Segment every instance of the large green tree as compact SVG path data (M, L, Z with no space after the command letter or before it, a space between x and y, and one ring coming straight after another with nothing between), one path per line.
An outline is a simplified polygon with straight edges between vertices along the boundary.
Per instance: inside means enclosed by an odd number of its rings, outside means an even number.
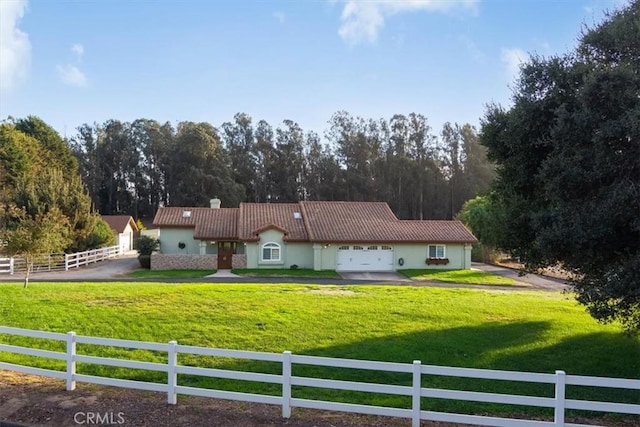
M82 250L107 242L96 239L94 234L99 218L92 210L90 198L86 192L78 172L76 160L62 138L49 126L36 116L24 119L12 120L0 124L0 208L4 212L0 229L8 243L5 251L32 257L37 250L41 253Z
M498 177L494 190L506 213L498 245L519 256L532 269L560 263L575 275L573 284L579 299L594 317L602 321L620 320L627 331L640 331L640 42L640 1L634 1L625 7L608 15L604 22L584 33L576 50L564 56L534 59L522 68L511 108L506 110L494 105L489 108L482 124L482 142L488 149L488 155L498 163Z

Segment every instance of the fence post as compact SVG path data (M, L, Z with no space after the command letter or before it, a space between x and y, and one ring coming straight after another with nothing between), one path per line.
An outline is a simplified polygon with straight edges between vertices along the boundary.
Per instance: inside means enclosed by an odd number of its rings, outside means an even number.
M67 391L71 391L75 390L76 386L75 376L76 372L76 363L75 359L76 353L76 336L75 332L71 331L66 334L67 338L66 361L66 372L67 370L66 389Z
M14 273L14 259L12 256L9 260L9 271L10 275L13 275Z
M177 367L177 341L169 341L168 346L168 392L168 404L176 405L177 401L177 395L176 391L177 381L177 375L176 371Z
M65 253L64 256L64 267L65 271L68 271L69 268L68 263L68 254Z
M566 380L566 372L559 370L556 371L555 392L555 400L554 421L555 426L564 426L565 418L565 402Z
M282 395L283 399L282 404L282 418L290 418L291 412L291 351L284 351L283 354L282 379Z
M420 427L421 395L421 381L422 377L421 372L421 360L413 360L413 369L412 392L412 427Z

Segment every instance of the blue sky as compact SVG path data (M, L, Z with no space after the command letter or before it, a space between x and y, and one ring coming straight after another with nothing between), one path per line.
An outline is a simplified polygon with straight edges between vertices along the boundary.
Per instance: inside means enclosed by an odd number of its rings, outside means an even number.
M545 56L567 52L574 48L581 26L601 22L604 10L618 8L625 0L490 0L250 1L148 0L144 1L0 0L0 118L38 115L63 135L72 136L79 125L115 119L129 121L144 117L162 122L205 121L217 127L240 111L249 114L256 123L262 118L276 128L285 118L298 122L304 130L323 133L332 114L340 109L365 118L390 118L394 114L423 113L437 134L445 121L478 125L488 102L508 104L518 64L533 53Z

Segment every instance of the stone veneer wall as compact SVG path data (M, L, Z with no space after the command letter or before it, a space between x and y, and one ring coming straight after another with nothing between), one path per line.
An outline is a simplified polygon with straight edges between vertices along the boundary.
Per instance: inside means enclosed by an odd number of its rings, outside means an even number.
M232 257L232 268L246 268L247 266L247 259L245 254L234 254Z
M191 269L199 269L206 270L217 269L217 255L199 255L191 254L187 255L177 254L163 254L155 253L151 255L151 270Z

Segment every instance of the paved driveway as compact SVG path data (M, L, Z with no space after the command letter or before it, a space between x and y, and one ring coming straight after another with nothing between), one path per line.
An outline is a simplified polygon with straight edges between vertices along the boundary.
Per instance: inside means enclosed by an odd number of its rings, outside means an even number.
M128 273L140 267L137 257L137 252L131 251L117 258L113 258L77 268L72 268L67 271L45 272L39 272L33 273L30 277L30 281L61 281L70 280L75 281L79 280L83 281L100 280L116 280L119 278L126 278ZM24 280L24 273L17 273L13 275L3 274L0 275L0 281L20 281Z
M517 281L526 283L537 289L553 291L561 291L569 289L569 285L565 281L541 275L533 274L520 275L520 271L504 267L479 263L472 263L472 269L475 269L510 278Z

